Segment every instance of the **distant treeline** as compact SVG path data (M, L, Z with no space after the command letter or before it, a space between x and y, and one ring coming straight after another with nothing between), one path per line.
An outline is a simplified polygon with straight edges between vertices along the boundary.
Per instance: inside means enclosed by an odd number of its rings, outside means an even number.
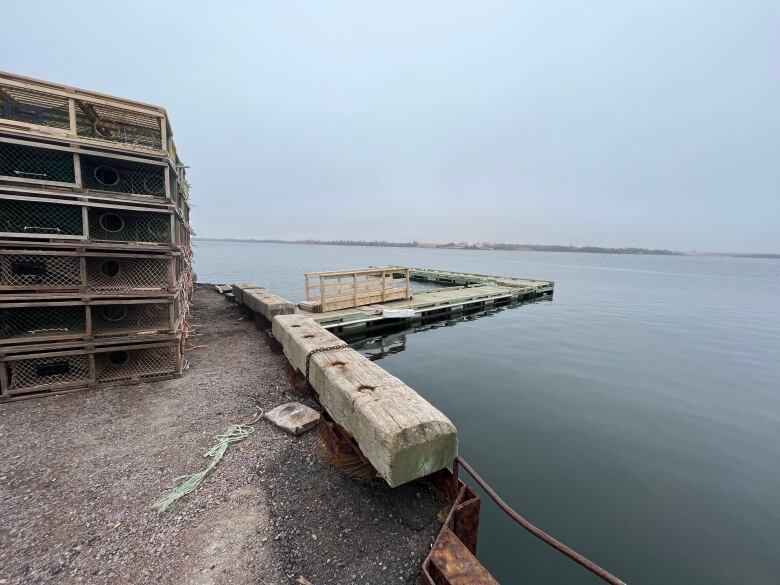
M321 245L360 246L387 247L408 247L454 249L479 250L500 250L523 251L600 253L605 254L637 254L660 255L685 255L681 252L662 249L631 248L615 248L591 246L581 246L544 245L528 244L491 243L470 244L466 243L420 243L416 241L404 242L390 242L382 240L318 240L314 239L296 240L266 239L203 238L197 238L203 240L267 243Z
M591 246L573 246L553 245L513 244L498 243L494 244L486 244L485 247L498 250L532 251L565 252L600 253L605 254L638 254L661 255L684 255L683 252L675 251L664 249L650 249L633 247L623 248L618 248Z
M365 240L316 240L312 239L300 240L279 240L269 239L267 240L252 240L267 243L289 243L315 245L331 245L354 246L367 246L390 247L419 247L420 244L416 241L408 242L391 242L376 240L369 241Z

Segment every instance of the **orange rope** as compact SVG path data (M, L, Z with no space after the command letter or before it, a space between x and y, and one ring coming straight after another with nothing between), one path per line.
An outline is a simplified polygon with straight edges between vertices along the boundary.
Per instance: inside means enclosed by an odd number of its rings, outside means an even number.
M203 349L208 348L208 344L200 344L202 345L197 345L187 348L184 349L184 351L191 351L197 349Z

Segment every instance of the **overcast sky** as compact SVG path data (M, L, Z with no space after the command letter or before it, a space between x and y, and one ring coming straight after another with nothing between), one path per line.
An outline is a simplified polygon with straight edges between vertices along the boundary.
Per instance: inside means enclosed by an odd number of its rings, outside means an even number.
M164 105L170 114L178 149L190 167L194 226L200 236L543 243L780 253L780 5L779 1L447 2L125 2L30 2L4 4L0 69Z

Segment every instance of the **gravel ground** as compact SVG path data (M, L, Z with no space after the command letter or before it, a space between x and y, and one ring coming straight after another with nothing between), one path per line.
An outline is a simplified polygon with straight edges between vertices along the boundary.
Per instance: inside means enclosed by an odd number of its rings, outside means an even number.
M294 439L264 421L256 424L257 432L246 441L231 446L221 463L196 492L179 501L167 513L158 514L150 505L170 490L174 478L204 468L202 454L213 444L212 436L290 399L284 357L270 350L263 331L208 286L199 286L191 324L198 328L198 335L189 339L190 345L209 345L186 354L192 365L182 378L123 388L88 391L0 405L0 584L66 583L289 584L303 576L315 585L417 583L420 566L439 527L436 516L446 503L423 482L390 489L383 483L368 483L349 478L322 463L316 430Z

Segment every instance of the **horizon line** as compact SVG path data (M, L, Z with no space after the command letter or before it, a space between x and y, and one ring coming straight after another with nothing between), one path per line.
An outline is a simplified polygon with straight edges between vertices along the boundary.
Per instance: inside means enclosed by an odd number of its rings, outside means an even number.
M196 236L192 240L255 243L300 244L305 245L324 245L393 247L406 248L480 250L550 252L594 253L599 254L656 255L697 256L721 256L741 258L780 259L780 253L758 252L726 252L693 250L683 251L659 248L649 248L632 246L618 247L587 245L583 246L556 244L521 244L501 242L480 242L476 243L460 242L420 242L416 240L405 242L395 242L383 240L340 240L300 239L294 240L271 238L204 237Z

